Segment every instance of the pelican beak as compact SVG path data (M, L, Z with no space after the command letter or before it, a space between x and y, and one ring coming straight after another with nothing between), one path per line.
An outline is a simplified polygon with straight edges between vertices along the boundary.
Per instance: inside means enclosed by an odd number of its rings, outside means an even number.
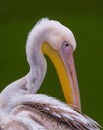
M67 103L68 104L72 106L74 106L75 109L81 112L80 96L79 91L77 78L74 64L73 55L73 49L71 45L66 41L61 45L61 47L58 51L53 49L48 43L44 43L42 47L43 53L47 55L48 55L48 56L51 60L55 67L58 74L59 78L61 84L65 99Z

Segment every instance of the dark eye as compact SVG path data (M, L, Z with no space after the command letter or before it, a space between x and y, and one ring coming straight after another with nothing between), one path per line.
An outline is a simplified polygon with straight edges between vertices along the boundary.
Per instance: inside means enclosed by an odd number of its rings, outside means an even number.
M64 41L62 45L62 50L63 48L64 53L69 53L73 52L73 49L71 45L68 41Z
M65 41L64 40L63 47L64 49L68 49L70 45L69 42Z
M69 43L66 43L65 46L68 47L69 45Z

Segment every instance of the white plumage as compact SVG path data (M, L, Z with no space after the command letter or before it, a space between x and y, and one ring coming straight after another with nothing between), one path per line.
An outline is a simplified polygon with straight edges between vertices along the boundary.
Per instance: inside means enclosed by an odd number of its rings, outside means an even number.
M54 50L59 50L59 49L64 41L68 41L72 46L74 51L76 47L75 37L74 39L73 33L69 30L69 29L62 25L58 22L57 21L49 20L47 18L40 21L39 21L29 34L27 41L26 49L27 55L27 59L30 66L30 72L24 77L16 81L9 85L1 92L0 97L0 130L99 130L99 125L94 121L88 117L79 112L75 110L73 110L73 108L58 100L48 96L40 94L35 94L41 85L45 75L47 67L45 58L44 57L42 53L41 47L43 42L48 42Z

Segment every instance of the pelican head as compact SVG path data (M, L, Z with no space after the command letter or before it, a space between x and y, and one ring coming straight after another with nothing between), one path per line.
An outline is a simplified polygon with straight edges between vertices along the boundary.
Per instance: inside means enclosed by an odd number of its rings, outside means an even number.
M80 101L78 86L74 64L73 57L73 51L75 50L76 46L76 42L73 34L70 29L69 29L57 21L50 20L46 18L41 20L34 26L34 27L29 34L28 37L26 48L27 55L27 59L31 69L31 74L35 64L36 68L37 71L38 70L39 70L38 72L36 71L36 73L35 77L40 78L41 78L41 82L39 81L41 84L44 77L46 70L46 62L43 54L47 55L50 58L56 69L60 80L63 92L67 103L72 105L78 108L79 112L81 108ZM37 87L36 91L40 87ZM38 75L42 75L41 76L36 76ZM39 67L40 69L37 69ZM36 86L40 86L40 84L39 85Z

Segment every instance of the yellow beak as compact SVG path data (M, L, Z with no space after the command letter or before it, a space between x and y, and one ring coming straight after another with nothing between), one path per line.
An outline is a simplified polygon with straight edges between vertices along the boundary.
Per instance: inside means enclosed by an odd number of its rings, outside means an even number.
M65 47L63 50L63 45L58 51L53 49L49 44L45 42L42 47L43 53L47 55L51 60L55 67L61 84L65 99L66 99L67 104L69 104L75 108L77 109L75 110L81 111L80 97L78 85L75 69L74 65L73 56L73 50L71 46L69 50L65 50Z

